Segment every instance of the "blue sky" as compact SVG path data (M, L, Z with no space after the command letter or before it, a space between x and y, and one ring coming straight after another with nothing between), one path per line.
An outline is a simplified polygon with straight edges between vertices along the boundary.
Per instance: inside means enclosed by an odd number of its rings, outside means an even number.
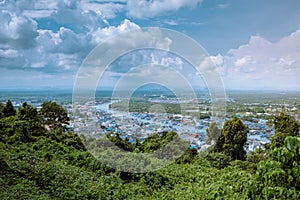
M124 0L108 1L96 0L92 1L84 0L79 1L65 0L15 0L0 0L0 89L11 88L29 89L34 88L72 88L75 80L76 74L81 64L92 49L109 38L124 32L145 27L158 27L172 29L185 34L195 40L206 49L222 78L226 89L265 89L300 90L299 78L300 70L300 0L294 0L197 0ZM171 59L164 59L165 64ZM169 64L174 64L174 58ZM117 68L116 72L122 70Z

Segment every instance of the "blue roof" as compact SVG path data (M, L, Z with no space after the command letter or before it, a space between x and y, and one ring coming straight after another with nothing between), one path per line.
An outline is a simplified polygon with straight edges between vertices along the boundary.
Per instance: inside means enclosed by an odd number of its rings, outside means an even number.
M191 144L189 148L192 148L190 149L194 148L198 148L197 145Z
M127 137L127 135L123 135L119 137L122 139L126 139Z
M129 141L131 143L135 143L136 141L136 140L131 138Z

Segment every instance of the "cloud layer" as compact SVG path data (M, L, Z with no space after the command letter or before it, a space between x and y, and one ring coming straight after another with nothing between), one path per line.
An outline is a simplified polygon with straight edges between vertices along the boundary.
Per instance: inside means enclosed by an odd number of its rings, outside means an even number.
M17 1L2 1L0 4L0 68L44 70L50 72L58 72L62 70L73 70L79 66L85 56L98 44L109 38L122 32L140 28L137 24L128 19L124 19L115 25L110 25L107 20L115 17L120 12L125 12L128 16L136 18L152 17L168 11L174 11L186 6L191 7L196 6L202 0L174 1L148 1L144 0L140 1L131 0L127 1L120 0L116 1L91 1L83 0L79 1L73 0L61 0L50 1L42 0L38 1L30 0L21 0Z
M205 34L204 28L192 30L191 26L195 21L207 23L207 34L213 34L214 30L221 30L223 26L218 29L213 29L213 20L221 19L226 10L235 8L233 3L212 5L213 14L198 18L200 12L193 15L189 18L182 18L184 14L177 18L177 14L183 9L188 16L189 12L182 8L194 9L201 8L203 0L116 0L109 1L95 0L38 0L5 0L0 2L0 75L1 85L17 84L22 85L29 80L40 82L44 80L49 83L55 83L74 82L74 77L80 65L93 48L102 42L120 33L138 29L143 26L153 25L150 21L167 24L173 27L179 26L177 22L184 22L182 32L189 33L190 28L195 35ZM258 35L251 36L247 44L242 45L227 52L210 57L217 67L227 88L246 89L264 88L269 89L300 89L298 77L300 73L300 29L291 22L287 22L291 27L295 27L290 35L283 36L275 42ZM166 66L173 66L185 74L190 75L190 79L197 82L198 74L196 78L194 72L188 70L179 58L162 55L150 54L144 56L140 54L141 58ZM137 63L140 56L136 55L133 60L123 58L123 63L128 62ZM142 42L148 39L143 37L137 37L130 42ZM120 75L120 70L110 71L112 76ZM173 12L176 14L170 18L162 18ZM170 45L168 40L160 42L164 45ZM213 15L218 15L217 11L221 15L215 19ZM206 62L203 68L208 66L210 62ZM237 27L234 20L229 20ZM238 23L242 27L246 27L242 23ZM218 37L223 37L221 32ZM268 20L262 15L262 19ZM230 18L224 19L224 23ZM212 41L212 45L218 42ZM210 5L207 0L206 6ZM248 30L252 27L247 25ZM279 30L274 30L275 34Z
M94 6L88 6L88 2L84 1L33 1L22 0L18 1L5 1L0 4L0 18L1 22L0 27L0 68L18 69L39 70L51 73L70 71L77 69L84 58L98 43L103 41L112 36L122 32L139 28L139 26L127 19L114 26L108 24L106 18L102 12L97 12Z

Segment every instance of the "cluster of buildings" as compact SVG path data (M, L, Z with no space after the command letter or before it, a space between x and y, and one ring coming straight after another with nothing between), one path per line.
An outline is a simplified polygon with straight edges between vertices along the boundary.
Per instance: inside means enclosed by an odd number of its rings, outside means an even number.
M245 147L247 153L254 151L259 148L264 149L264 145L271 142L270 141L268 138L271 138L274 134L274 128L271 126L267 125L268 120L261 119L257 119L258 122L256 123L245 121L244 120L244 124L248 126L249 130L249 132L247 136L247 141Z
M120 134L122 138L127 138L134 143L136 138L142 141L151 134L156 133L173 131L179 134L184 139L190 141L192 148L199 148L205 141L206 133L206 129L211 121L210 119L199 120L191 116L187 116L178 114L156 113L149 113L127 112L117 111L109 109L109 103L103 103L99 105L92 105L92 103L88 103L82 106L79 106L75 109L74 116L72 116L73 121L70 125L74 131L80 134L88 134L93 137L100 138L107 134Z
M114 102L109 101L103 102L88 102L83 105L71 103L69 96L58 94L55 98L59 99L59 103L63 105L67 110L72 120L68 128L79 134L88 134L96 138L102 137L106 134L120 134L123 139L128 138L130 142L134 143L136 138L142 141L151 134L166 131L172 131L176 132L184 139L190 142L190 148L202 149L206 146L206 131L208 124L214 120L208 118L204 119L200 119L188 114L181 115L179 114L172 114L153 112L142 113L136 112L124 112L110 109L109 105ZM295 104L282 104L273 102L263 103L246 103L242 104L236 103L235 99L227 99L227 102L231 103L238 108L250 108L246 111L236 115L243 119L243 123L249 127L249 131L245 148L247 152L254 151L258 148L264 148L264 145L270 142L269 138L274 134L274 128L266 123L269 116L277 114L283 110L286 111L300 121L300 116L299 107ZM8 97L5 95L0 97L0 102L5 104L7 99L11 99L16 110L25 102L39 109L42 102L49 101L55 97L47 93L43 95L29 96L25 96L22 94ZM155 97L150 96L148 99L149 103L172 104L180 101L159 96ZM202 110L206 110L207 105L204 103L200 105ZM187 102L183 101L179 103L188 104L193 102ZM219 120L218 124L223 124ZM237 112L233 109L233 113ZM255 108L261 108L256 110Z
M209 123L213 121L212 119L198 119L194 117L186 115L161 113L154 113L125 112L113 110L108 107L111 102L107 102L95 105L90 102L82 106L79 106L75 109L74 116L72 116L73 121L70 126L72 127L74 131L80 134L88 135L96 138L100 138L107 134L116 135L114 134L119 134L123 139L128 138L130 142L134 143L137 138L142 142L145 138L154 133L158 133L166 131L173 131L179 134L180 137L190 142L190 148L202 149L206 147L206 130ZM257 119L257 122L244 121L244 124L249 127L248 139L245 148L247 152L254 151L258 148L264 148L264 145L270 142L269 138L274 134L273 127L267 126L267 120L261 119Z

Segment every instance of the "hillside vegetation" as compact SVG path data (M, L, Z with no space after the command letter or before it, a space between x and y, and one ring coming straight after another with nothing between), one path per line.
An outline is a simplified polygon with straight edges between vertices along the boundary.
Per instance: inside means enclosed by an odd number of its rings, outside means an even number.
M292 117L283 113L273 118L273 121L276 131L271 143L265 151L259 150L247 156L242 148L245 142L245 134L248 128L236 117L226 122L221 131L220 141L204 156L199 155L195 150L189 149L173 163L159 170L146 173L137 173L121 172L104 165L87 150L80 137L72 132L64 130L64 125L68 123L66 111L58 104L51 102L45 102L40 112L26 103L16 111L9 100L5 105L0 104L0 199L153 199L300 199L300 150L299 123ZM109 140L125 150L139 153L152 152L166 145L172 138L176 137L176 133L155 134L141 143L132 144L118 136L106 136Z

